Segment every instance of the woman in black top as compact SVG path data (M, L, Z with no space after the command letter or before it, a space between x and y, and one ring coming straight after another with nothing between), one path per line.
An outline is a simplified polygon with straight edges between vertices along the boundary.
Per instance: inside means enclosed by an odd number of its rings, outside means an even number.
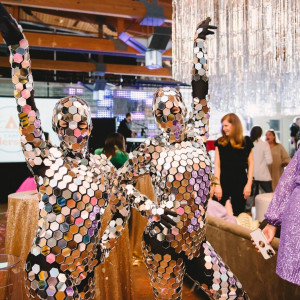
M244 137L241 122L237 115L231 113L224 116L221 121L222 125L222 136L215 143L216 148L215 155L215 176L217 184L215 190L215 196L224 206L228 199L231 199L232 206L234 215L236 216L245 211L245 201L250 196L253 177L253 143L248 136Z

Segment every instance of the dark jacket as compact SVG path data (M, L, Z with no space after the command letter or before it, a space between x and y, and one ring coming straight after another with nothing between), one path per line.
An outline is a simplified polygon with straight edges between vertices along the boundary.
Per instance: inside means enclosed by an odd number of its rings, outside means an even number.
M132 133L133 132L129 129L130 125L131 124L127 123L126 119L123 119L120 123L120 124L118 128L117 132L123 135L125 139L131 137Z

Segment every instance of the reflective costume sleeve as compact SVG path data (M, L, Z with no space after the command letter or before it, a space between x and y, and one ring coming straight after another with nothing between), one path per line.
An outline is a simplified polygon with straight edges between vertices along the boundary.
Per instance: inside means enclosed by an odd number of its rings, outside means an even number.
M110 202L112 217L101 239L100 245L101 251L101 255L108 257L110 251L114 248L117 243L117 239L121 236L122 232L125 228L127 223L130 216L130 205L137 209L144 216L148 216L157 214L156 205L144 195L142 194L131 185L122 184L120 189L120 186L117 192L110 197ZM103 256L99 261L103 260Z
M116 244L118 239L125 228L130 216L130 206L136 208L144 216L150 216L156 213L156 205L144 195L134 188L132 184L136 183L136 181L139 175L147 173L146 166L150 158L150 154L146 151L147 147L144 143L135 151L129 154L129 160L125 163L123 167L118 170L117 177L114 181L110 202L112 217L101 239L100 245L101 251L101 255L108 257L110 252Z
M130 205L137 209L144 216L148 216L153 215L154 210L156 207L156 205L144 195L134 188L132 184L135 184L139 176L145 174L149 172L148 168L148 164L151 158L151 155L148 150L149 143L149 140L144 143L140 145L138 149L129 154L129 158L122 168L118 169L118 181L121 187L122 194L127 198L130 203Z
M110 251L114 248L117 242L117 239L121 236L122 232L125 228L127 223L130 216L130 208L127 199L118 193L119 194L112 194L110 198L110 204L111 212L112 216L101 238L100 242L97 247L100 247L99 255L103 256L98 259L98 264L102 262L105 258L109 256Z
M12 81L14 85L14 96L16 100L18 113L20 124L21 143L26 161L31 168L30 168L34 174L38 174L41 167L45 167L44 162L48 155L48 147L43 133L39 116L39 112L34 101L33 78L31 72L31 64L29 52L29 45L25 37L16 44L9 46L10 54L10 61L12 69Z

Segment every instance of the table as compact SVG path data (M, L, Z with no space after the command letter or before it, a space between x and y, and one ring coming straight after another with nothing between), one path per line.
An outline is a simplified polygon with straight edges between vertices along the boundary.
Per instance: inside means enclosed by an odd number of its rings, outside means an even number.
M13 255L7 254L0 254L0 300L13 299L23 300L22 293L22 286L20 285L20 281L22 273L20 266L20 258Z
M256 217L256 219L260 221L261 222L265 219L264 216L264 215L267 211L269 205L272 199L274 193L261 193L263 194L258 194L255 198Z
M134 257L135 262L142 262L142 253L141 246L142 238L147 221L147 217L142 217L139 211L133 208L131 210L131 217L129 221L129 234L130 242L132 253L133 259ZM137 181L136 188L138 190L143 194L153 201L155 200L155 196L153 187L151 179L149 174L139 177Z
M28 299L25 292L24 278L25 274L24 267L26 258L31 246L37 226L39 208L38 210L39 194L35 191L29 191L27 192L15 193L8 196L8 212L6 236L5 250L7 254L11 254L20 257L21 261L22 277L22 283L24 299ZM95 281L96 295L95 299L107 300L132 299L131 272L131 252L129 246L129 237L128 228L126 228L118 242L117 246L110 254L109 258L102 264L95 269ZM108 207L104 215L102 226L103 230L106 226L110 217L110 211Z

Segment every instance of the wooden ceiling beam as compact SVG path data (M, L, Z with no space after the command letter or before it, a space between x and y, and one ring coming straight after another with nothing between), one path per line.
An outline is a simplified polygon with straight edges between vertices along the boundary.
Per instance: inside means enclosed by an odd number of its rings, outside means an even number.
M155 26L143 26L134 20L130 20L128 19L111 17L107 16L108 17L104 17L104 23L112 25L116 29L119 34L124 31L131 32L140 33L141 35L145 35L150 36L155 31ZM76 13L69 13L65 12L53 11L38 9L33 9L33 11L39 12L59 17L64 18L68 18L80 21L88 22L94 24L99 24L99 21L95 15L82 14Z
M140 33L141 35L145 35L150 36L154 31L155 27L150 25L148 26L144 26L140 25L137 21L128 19L111 17L107 16L105 17L103 16L104 23L112 25L117 31L119 33L123 31ZM99 17L95 15L79 13L69 13L71 12L49 10L33 8L32 11L50 15L55 16L61 18L67 18L79 21L89 22L90 23L99 25ZM123 28L119 25L123 22ZM14 6L14 8L18 6Z
M63 35L42 33L30 32L25 32L25 35L28 40L31 47L35 47L44 48L50 50L58 50L73 51L71 50L81 51L87 53L109 53L123 55L142 55L138 51L124 44L128 48L121 49L117 49L114 42L109 39L94 38L77 36ZM170 58L171 54L169 50L166 51L167 55L163 53L163 57ZM0 38L0 44L5 43ZM117 39L116 42L123 43Z
M40 59L33 59L32 64L33 69L51 71L76 72L92 72L97 70L94 64L90 62L80 62L64 61ZM143 66L128 65L116 64L104 64L106 68L105 74L131 75L143 76L148 77L155 77L172 78L170 71L166 68L162 68L153 70L148 69ZM0 57L0 67L9 67L8 57Z
M172 78L172 74L170 72L167 68L151 69L149 69L144 66L120 65L110 64L104 64L106 65L106 69L105 73L110 74L131 75L143 76L148 77L155 77Z
M108 39L94 38L78 36L63 35L32 32L24 32L26 37L28 40L31 47L35 47L44 48L51 50L57 49L68 50L74 50L86 52L92 52L96 53L107 52L119 54L128 54L132 55L136 54L140 54L138 51L130 47L127 47L127 50L117 50L113 41ZM3 41L0 41L1 42L3 45Z
M97 15L104 15L125 18L129 18L142 19L146 14L146 7L142 3L138 1L128 0L113 0L115 1L107 0L91 0L87 1L69 0L68 1L56 0L47 1L41 0L0 0L3 4L46 9L51 10L56 10L79 13L83 13ZM169 4L162 3L164 11L164 15L167 21L171 23L172 17L172 8Z

